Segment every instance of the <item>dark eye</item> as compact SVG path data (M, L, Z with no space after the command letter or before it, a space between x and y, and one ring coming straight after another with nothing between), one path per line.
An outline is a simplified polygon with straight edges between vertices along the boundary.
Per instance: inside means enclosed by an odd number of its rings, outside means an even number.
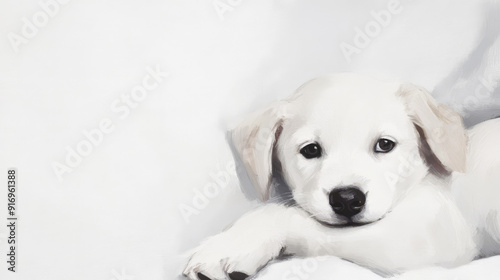
M380 153L387 153L393 150L396 144L394 141L384 138L382 138L377 141L377 142L374 149L375 149L375 152Z
M305 158L309 159L313 158L317 158L321 156L322 152L322 150L320 146L316 143L312 143L305 146L300 150L300 152Z

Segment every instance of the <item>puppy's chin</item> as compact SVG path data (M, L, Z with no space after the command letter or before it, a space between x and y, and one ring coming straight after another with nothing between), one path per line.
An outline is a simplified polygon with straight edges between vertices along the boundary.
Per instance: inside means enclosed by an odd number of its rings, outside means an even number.
M361 217L354 217L350 219L343 216L341 216L333 214L331 218L329 219L322 220L315 217L316 220L322 224L329 227L353 227L366 225L371 224L378 221L382 219L383 217L373 220L364 219L361 215Z

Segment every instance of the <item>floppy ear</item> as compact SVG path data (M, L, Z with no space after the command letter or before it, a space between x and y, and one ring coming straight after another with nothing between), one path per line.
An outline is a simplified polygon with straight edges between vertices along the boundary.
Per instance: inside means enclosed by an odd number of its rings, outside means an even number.
M284 102L279 102L269 108L251 115L236 128L232 132L232 142L254 186L257 190L262 200L266 201L269 197L272 175L272 161L273 149L281 131L281 125L284 118Z
M434 154L444 166L454 171L465 172L466 166L466 155L468 138L460 115L450 108L437 102L425 89L409 84L401 86L398 95L402 98L407 110L415 125L421 129L428 144Z

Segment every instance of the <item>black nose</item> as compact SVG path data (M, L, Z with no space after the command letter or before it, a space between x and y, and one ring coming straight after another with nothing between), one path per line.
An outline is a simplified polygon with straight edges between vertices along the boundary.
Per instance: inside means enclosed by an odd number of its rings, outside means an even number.
M335 213L350 218L355 215L361 212L365 204L366 198L365 194L355 187L347 187L333 190L329 196L329 201Z

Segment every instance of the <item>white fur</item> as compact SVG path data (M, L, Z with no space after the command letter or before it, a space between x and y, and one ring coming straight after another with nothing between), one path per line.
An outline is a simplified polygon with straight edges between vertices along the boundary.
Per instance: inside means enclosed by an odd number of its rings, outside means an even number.
M233 132L233 141L247 172L263 199L269 197L273 159L281 164L282 175L292 192L296 206L268 204L244 216L226 231L207 240L195 250L183 273L191 279L197 279L197 273L202 273L212 279L229 279L227 275L235 270L252 276L271 260L283 253L307 257L333 255L373 269L382 274L392 275L414 270L401 276L410 279L436 271L452 275L454 270L431 269L427 267L454 267L471 262L475 257L497 255L500 251L500 204L498 200L500 193L500 120L487 121L468 131L464 129L460 117L450 109L436 103L428 93L418 87L396 83L385 83L354 74L335 74L312 80L300 88L290 99L277 103L247 120ZM334 188L356 185L368 196L364 210L352 219L363 226L343 226L347 221L334 213L329 203L328 195ZM306 159L298 152L302 146L314 142L320 143L324 153L320 158ZM392 138L397 144L394 150L386 154L375 154L372 148L380 137Z

